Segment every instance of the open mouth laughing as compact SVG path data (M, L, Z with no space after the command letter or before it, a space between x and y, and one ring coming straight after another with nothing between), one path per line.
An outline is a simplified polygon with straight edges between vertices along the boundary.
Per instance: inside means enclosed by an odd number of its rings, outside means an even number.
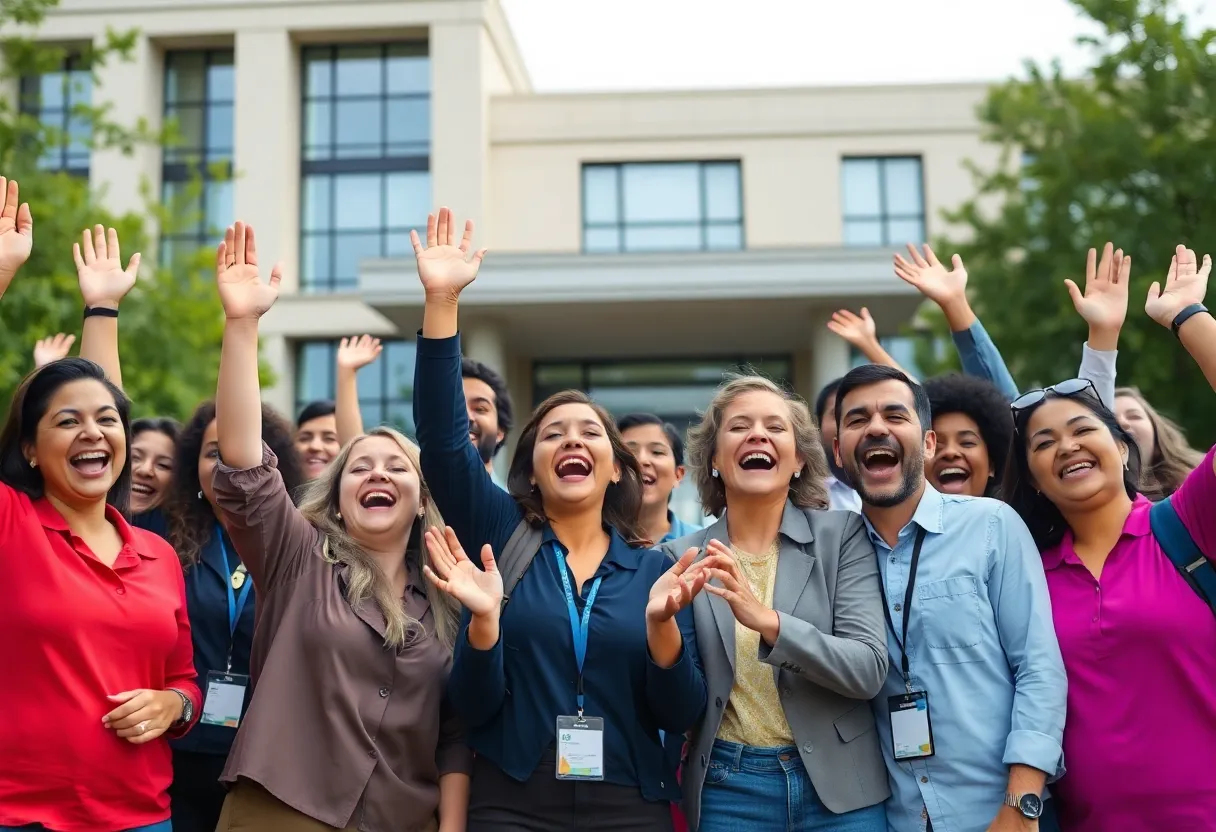
M871 443L867 446L859 447L855 455L861 469L866 478L872 481L883 482L895 479L899 474L902 458L902 452L898 445L893 443Z
M109 469L111 460L110 452L95 450L78 453L69 458L69 462L75 471L87 478L93 479L105 476Z
M362 507L370 511L383 511L392 509L395 505L397 501L397 497L390 491L383 489L371 489L364 493L360 498L359 502Z
M970 479L972 473L970 469L957 464L951 464L940 467L936 470L936 479L939 490L945 493L965 493L966 486Z
M580 482L586 479L591 475L593 467L589 458L576 454L568 454L559 458L554 466L554 470L560 482L571 483Z
M1057 475L1059 479L1066 481L1081 479L1087 476L1098 467L1095 460L1091 459L1083 459L1071 461L1059 468Z
M777 460L770 452L757 450L748 452L742 456L738 463L740 468L744 471L771 471L777 466Z

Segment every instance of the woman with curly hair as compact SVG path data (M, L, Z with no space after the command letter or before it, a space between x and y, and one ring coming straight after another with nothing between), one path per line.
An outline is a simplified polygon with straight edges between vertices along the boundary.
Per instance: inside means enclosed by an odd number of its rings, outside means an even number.
M931 404L933 429L937 437L937 452L926 468L926 475L938 492L976 496L994 496L1002 480L1014 428L1006 396L995 384L983 378L953 374L926 380L923 385Z
M218 780L250 699L250 658L254 627L254 585L221 521L213 490L213 472L219 460L215 402L201 404L179 434L171 484L163 506L168 522L168 537L183 564L196 668L200 685L208 695L199 724L188 736L172 743L174 779L170 791L173 827L176 832L214 832L227 792ZM292 425L270 408L262 407L262 440L280 457L280 471L290 491L303 482L299 459L294 450ZM229 703L228 712L219 713L219 705ZM230 700L219 699L216 694L230 694Z
M1136 387L1121 387L1116 390L1115 411L1120 426L1132 436L1140 451L1142 462L1141 492L1153 499L1163 499L1173 494L1204 459L1204 454L1190 446L1180 427L1152 407Z

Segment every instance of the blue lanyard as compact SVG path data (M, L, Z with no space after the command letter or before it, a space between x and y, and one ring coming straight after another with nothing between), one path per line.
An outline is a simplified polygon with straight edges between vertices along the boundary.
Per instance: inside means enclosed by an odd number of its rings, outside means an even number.
M239 596L234 593L231 576L228 572L229 566L228 554L223 538L222 529L217 523L216 530L217 540L220 546L226 575L225 586L227 595L230 641L227 658L227 672L231 672L231 665L233 644L238 622L252 588L252 581L247 574L246 579L240 590Z
M584 711L584 701L583 672L589 635L590 616L603 576L596 577L592 584L580 619L567 569L565 553L559 543L553 542L553 550L559 573L562 580L572 634L578 674L577 681L577 704L578 716L582 718Z

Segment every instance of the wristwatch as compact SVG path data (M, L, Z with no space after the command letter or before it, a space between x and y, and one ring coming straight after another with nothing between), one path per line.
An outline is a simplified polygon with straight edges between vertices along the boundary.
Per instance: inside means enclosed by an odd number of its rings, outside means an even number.
M189 697L178 689L173 688L169 688L169 690L181 697L183 704L181 717L172 724L178 726L187 724L193 719L193 704Z
M1033 820L1040 818L1043 811L1043 803L1039 796L1034 794L1027 794L1019 795L1007 793L1004 801L1006 805L1019 811L1025 818Z

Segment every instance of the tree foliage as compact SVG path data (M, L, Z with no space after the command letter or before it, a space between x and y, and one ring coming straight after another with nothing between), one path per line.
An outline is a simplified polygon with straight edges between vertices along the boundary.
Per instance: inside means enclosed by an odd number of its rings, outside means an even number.
M21 111L20 101L0 100L0 173L20 181L22 201L29 202L34 220L34 251L0 304L0 395L6 402L23 376L31 370L34 341L57 332L80 333L82 306L71 249L83 230L99 223L119 230L124 263L136 250L145 254L139 281L122 305L119 330L124 384L138 415L169 415L184 419L200 400L214 395L223 322L213 279L214 252L204 249L184 255L172 264L158 264L149 230L154 225L167 234L180 225L200 221L187 197L177 205L161 206L156 195L145 192L147 214L115 216L107 211L84 179L39 166L44 151L68 140L60 131ZM30 34L59 0L0 0L0 43L5 63L0 79L15 89L19 78L56 70L66 56L62 49L42 44ZM114 148L127 152L142 142L170 144L178 140L172 126L161 132L149 131L145 123L130 125L113 122L106 106L77 105L73 113L90 124L93 149ZM108 61L125 60L137 34L111 32L103 42L91 46L82 58L94 71Z
M1133 256L1130 312L1120 341L1119 382L1138 386L1157 407L1182 423L1196 447L1216 442L1212 394L1191 358L1170 334L1143 314L1148 285L1163 278L1177 243L1216 255L1216 30L1196 31L1172 0L1072 0L1101 29L1102 37L1081 39L1093 50L1093 64L1082 78L1064 78L1059 66L1028 66L1028 78L994 87L980 111L988 140L1004 146L1003 164L996 170L974 170L978 195L946 218L971 228L969 240L944 250L961 252L973 277L974 305L1022 386L1039 386L1075 376L1085 329L1062 283L1066 276L1083 283L1086 251L1110 240Z

